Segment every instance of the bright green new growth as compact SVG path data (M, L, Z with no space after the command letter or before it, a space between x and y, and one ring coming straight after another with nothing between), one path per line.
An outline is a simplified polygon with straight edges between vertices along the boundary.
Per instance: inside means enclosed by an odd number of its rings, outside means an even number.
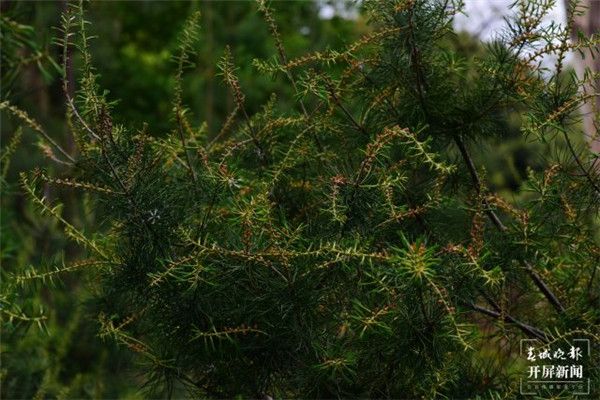
M484 140L502 135L503 119L511 112L519 112L526 135L559 150L561 141L581 135L576 118L578 105L587 99L578 90L584 82L561 71L565 52L585 45L597 52L598 37L573 44L567 42L569 27L539 25L552 1L525 1L499 41L490 44L484 57L474 60L469 78L463 72L461 56L447 45L453 15L458 11L451 2L408 1L364 2L375 32L341 52L317 53L289 60L277 31L276 14L262 1L259 7L275 39L278 57L254 63L261 72L272 74L296 88L297 112L280 112L275 94L257 115L247 113L243 84L236 78L234 55L228 50L219 65L224 82L230 87L236 108L215 140L192 125L183 101L181 79L196 37L197 14L184 27L177 64L171 131L164 134L134 127L113 125L111 104L101 93L89 53L82 6L70 6L64 17L64 47L76 40L85 64L77 99L66 99L78 150L70 178L49 178L41 172L22 177L23 186L44 212L56 216L70 237L88 250L90 261L63 269L84 267L97 276L97 308L102 337L112 338L140 355L150 389L172 393L175 384L185 386L191 395L224 398L232 396L410 398L493 396L518 391L518 380L508 381L509 367L500 365L484 369L490 348L504 339L517 349L519 337L558 342L574 334L598 340L598 184L590 155L569 154L547 154L548 170L530 175L528 197L514 205L487 190L484 173L471 156ZM62 217L58 206L45 203L36 186L41 180L90 192L101 223L93 234L81 232ZM544 54L559 54L556 67L545 72L536 62ZM22 280L50 277L55 272L24 276ZM590 369L594 381L598 383L598 369Z

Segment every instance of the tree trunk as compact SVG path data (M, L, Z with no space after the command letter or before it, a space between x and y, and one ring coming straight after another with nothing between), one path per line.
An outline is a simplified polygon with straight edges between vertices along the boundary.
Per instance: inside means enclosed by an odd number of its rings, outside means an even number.
M578 40L578 31L580 31L588 37L600 31L600 0L582 0L580 4L585 8L585 14L574 16L574 22L571 33L571 36L574 41ZM598 133L599 122L596 116L600 107L600 97L596 94L593 98L589 99L582 107L584 133L590 145L592 152L600 153L600 136ZM595 60L592 56L590 50L585 50L585 59L576 58L576 69L579 76L583 77L584 72L588 68L595 73L600 73L600 56L596 55ZM596 78L595 82L591 82L584 87L585 93L593 93L600 90L600 79ZM567 12L572 12L571 5L569 0L565 0L565 4ZM600 170L600 163L597 165Z

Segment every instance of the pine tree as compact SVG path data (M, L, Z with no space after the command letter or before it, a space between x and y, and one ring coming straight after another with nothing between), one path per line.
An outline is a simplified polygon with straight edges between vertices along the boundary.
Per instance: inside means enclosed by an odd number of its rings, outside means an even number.
M363 4L374 31L341 51L320 51L297 58L288 57L277 23L277 13L264 1L257 3L277 49L275 57L253 63L260 74L271 74L293 90L296 110L280 109L277 95L253 114L245 96L246 85L236 74L235 54L227 48L218 67L236 106L216 138L191 123L180 80L195 50L199 16L195 13L183 28L177 54L172 114L172 131L165 135L113 122L120 109L102 92L92 63L82 3L70 6L63 18L64 50L76 44L84 61L77 98L65 91L68 114L79 149L76 159L53 142L56 157L73 165L69 176L49 176L41 171L22 175L22 185L43 213L57 217L69 236L87 250L90 262L66 267L64 272L82 267L94 278L100 333L138 354L151 393L171 395L181 385L193 396L227 398L236 396L409 398L446 396L456 398L518 393L517 381L510 381L510 358L522 337L549 343L582 336L600 340L598 296L598 214L600 183L590 154L577 148L575 137L582 134L576 109L591 98L577 90L595 79L588 75L584 81L564 70L566 52L585 48L597 55L598 37L569 43L570 26L540 24L554 2L542 0L516 2L517 13L465 75L465 57L448 45L453 17L461 9L448 1L403 0ZM488 190L487 172L474 162L486 140L503 137L507 115L517 112L523 136L546 145L547 170L528 173L527 196L514 203ZM88 192L102 224L81 231L64 219L57 204L48 204L38 191L42 181ZM544 68L539 61L544 55L556 55L554 68ZM598 368L588 365L595 391L599 386ZM489 356L490 349L509 345L508 352ZM23 117L4 102L1 107Z

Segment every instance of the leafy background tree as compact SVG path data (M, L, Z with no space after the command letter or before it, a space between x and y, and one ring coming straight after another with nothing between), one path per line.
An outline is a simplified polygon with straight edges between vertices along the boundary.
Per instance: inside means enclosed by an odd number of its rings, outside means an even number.
M125 397L143 385L146 396L275 397L490 397L515 395L515 345L522 336L557 342L576 334L597 339L597 177L589 167L594 158L582 151L577 111L581 84L562 64L565 51L582 45L596 51L597 37L568 45L569 27L544 30L537 24L551 3L522 2L502 41L484 45L455 35L450 27L454 8L442 2L367 2L361 21L319 20L314 3L261 4L149 3L132 13L133 3L64 4L59 42L66 84L53 83L54 96L68 98L57 111L54 124L66 132L58 143L41 142L39 148L57 164L17 176L18 168L7 168L7 194L35 223L26 230L14 229L23 216L7 215L11 247L3 255L3 331L10 335L3 343L3 392L9 397ZM22 127L25 137L48 137L20 109L34 110L36 118L53 127L37 106L8 92L2 103L8 137ZM534 64L543 53L559 54L549 77ZM45 321L45 331L34 330L42 303L48 310L66 309ZM52 233L37 235L49 251L20 244L31 242L38 223ZM17 25L3 21L3 40L18 37ZM49 19L60 10L27 5ZM32 213L19 193L25 193L45 218ZM490 159L488 149L500 145L505 155ZM151 24L172 15L179 24ZM42 353L40 365L32 365L31 351ZM19 151L15 138L3 154ZM596 383L598 370L586 365ZM238 21L235 30L217 29ZM48 284L61 276L65 286ZM66 238L79 244L67 248Z

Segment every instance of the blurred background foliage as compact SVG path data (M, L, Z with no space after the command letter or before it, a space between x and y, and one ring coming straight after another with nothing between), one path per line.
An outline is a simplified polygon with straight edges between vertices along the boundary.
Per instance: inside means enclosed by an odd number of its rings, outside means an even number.
M15 121L2 113L1 135L2 145L1 269L2 279L1 305L2 309L2 398L135 398L140 383L127 353L117 351L116 345L96 337L97 328L88 317L92 286L78 273L61 276L48 275L44 281L21 283L12 278L35 268L49 269L83 257L51 218L41 217L25 199L18 186L18 173L40 167L53 172L61 166L49 159L38 142L38 136L28 127L18 132ZM259 74L252 64L253 58L268 59L276 54L275 46L264 21L253 2L239 1L99 1L87 5L91 33L98 37L90 44L101 86L109 91L109 98L118 102L120 122L139 128L147 122L150 135L161 136L169 131L175 67L172 57L183 22L192 12L200 10L202 15L195 67L185 70L184 101L197 124L204 123L207 134L212 138L235 106L215 67L227 44L231 47L250 114L258 110L273 92L279 94L280 107L293 100L292 91L282 78L274 80L265 74ZM53 40L65 2L27 2L3 1L1 5L2 89L1 98L28 112L58 141L70 150L74 149L65 121L65 104L60 81L60 53ZM369 31L365 20L359 15L354 19L319 17L320 4L315 1L274 2L275 13L289 57L296 57L310 51L341 48ZM486 157L477 161L495 174L487 177L494 190L517 202L521 187L529 168L540 171L545 167L545 160L533 157L544 152L528 143L520 134L520 121L510 114L498 115L504 122L503 137L482 143L487 148ZM62 198L67 218L80 228L94 220L94 212L79 193L47 186L44 193L47 198ZM471 59L484 54L486 49L479 41L461 32L448 42L448 47ZM66 73L71 79L81 62L75 52ZM460 66L467 81L472 70L468 64Z

